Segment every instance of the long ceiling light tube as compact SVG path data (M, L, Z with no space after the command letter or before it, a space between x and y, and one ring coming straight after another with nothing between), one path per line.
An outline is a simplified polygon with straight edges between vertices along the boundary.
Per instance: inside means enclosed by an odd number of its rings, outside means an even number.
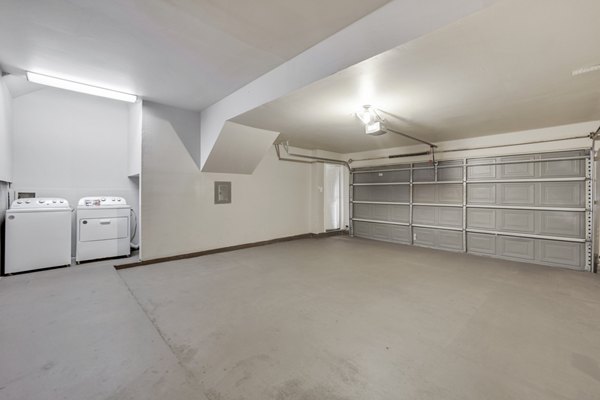
M26 72L27 79L31 82L53 87L107 98L133 103L137 101L137 96L130 94L103 88L63 79L41 74L30 72Z

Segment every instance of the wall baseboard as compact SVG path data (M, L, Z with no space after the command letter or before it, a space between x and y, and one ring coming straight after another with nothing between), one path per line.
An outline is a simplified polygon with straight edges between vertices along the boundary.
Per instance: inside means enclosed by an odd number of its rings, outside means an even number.
M348 230L340 230L336 231L332 231L315 234L316 233L309 233L261 241L231 246L213 249L197 252L159 258L139 261L132 263L115 265L114 268L118 270L137 267L165 262L174 261L198 257L213 254L226 252L244 249L278 243L302 239L319 238L323 238L348 234Z

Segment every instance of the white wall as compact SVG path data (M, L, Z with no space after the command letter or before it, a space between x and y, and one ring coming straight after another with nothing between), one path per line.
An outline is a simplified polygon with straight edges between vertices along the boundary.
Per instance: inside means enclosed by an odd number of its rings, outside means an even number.
M142 101L138 100L137 102L129 105L129 115L128 138L128 176L138 176L141 172L142 167L141 164L141 151L142 129Z
M325 202L324 191L324 164L320 163L316 163L314 164L305 164L310 166L310 187L308 192L309 200L309 207L310 229L310 233L319 233L325 231L325 223L324 206Z
M199 171L193 158L184 145L181 138L197 135L200 128L200 113L175 109L145 102L143 110L142 237L142 259L150 259L302 234L310 232L309 219L310 164L289 163L278 161L274 149L269 150L252 175L205 173ZM213 181L232 181L232 203L214 205Z
M0 181L10 182L12 179L12 147L11 143L12 117L12 99L9 91L4 82L4 78L0 78Z
M18 191L35 191L39 197L65 197L74 209L80 197L105 195L123 196L137 212L138 198L137 182L128 178L128 146L129 104L117 101L50 88L46 88L13 99L14 136L13 141L13 190Z
M2 249L5 213L8 208L8 182L12 181L12 98L4 82L4 78L0 78L0 265L3 261L3 249Z

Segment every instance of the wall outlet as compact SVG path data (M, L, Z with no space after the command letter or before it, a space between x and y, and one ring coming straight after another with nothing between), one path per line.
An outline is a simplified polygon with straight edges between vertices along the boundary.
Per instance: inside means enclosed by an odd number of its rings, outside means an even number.
M413 241L417 240L417 235L415 232L413 235Z

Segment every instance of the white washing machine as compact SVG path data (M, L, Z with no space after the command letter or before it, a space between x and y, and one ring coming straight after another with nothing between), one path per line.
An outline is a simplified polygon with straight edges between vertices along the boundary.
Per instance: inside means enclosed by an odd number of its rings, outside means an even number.
M16 200L6 212L5 270L7 274L59 266L71 265L71 229L72 211L67 200L59 198L33 198Z
M76 262L105 258L117 257L130 255L130 217L131 209L124 198L111 196L103 197L85 197L79 200L77 210L77 237Z

